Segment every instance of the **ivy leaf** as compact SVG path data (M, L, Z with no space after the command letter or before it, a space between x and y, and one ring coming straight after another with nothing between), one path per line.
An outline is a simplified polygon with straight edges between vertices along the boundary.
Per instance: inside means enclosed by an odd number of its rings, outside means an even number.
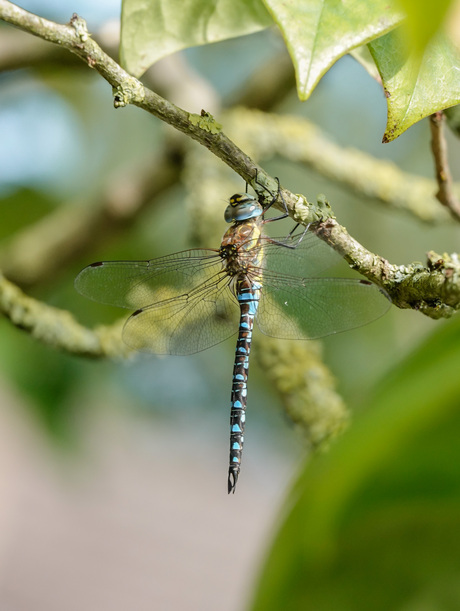
M460 103L460 52L445 35L438 35L427 47L421 58L415 50L408 51L399 29L369 43L369 48L379 71L387 97L388 113L387 127L382 142L392 141L412 125L433 113Z
M391 7L388 0L350 0L346 2L337 2L337 0L310 0L306 2L288 2L284 0L263 0L281 30L296 71L298 94L301 100L308 99L320 79L337 60L351 50L380 36L394 28L403 18L402 14Z
M185 48L214 42L255 32L274 24L260 0L188 0L122 0L120 57L122 66L133 76L139 77L153 64L161 58Z
M432 38L439 30L445 21L446 15L450 7L453 3L453 0L437 0L435 7L432 0L398 0L408 18L406 24L411 42L411 46L419 55L423 52Z

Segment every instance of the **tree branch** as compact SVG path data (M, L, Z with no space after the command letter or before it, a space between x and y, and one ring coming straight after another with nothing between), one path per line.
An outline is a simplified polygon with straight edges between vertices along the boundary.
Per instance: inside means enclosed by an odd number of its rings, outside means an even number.
M72 315L67 311L49 306L26 295L16 286L10 282L0 273L0 312L18 328L26 331L35 338L45 344L60 350L77 355L96 358L105 357L115 358L129 355L131 351L124 343L121 338L121 326L124 321L117 323L110 327L99 327L94 330L90 330L76 322Z
M203 111L201 116L189 113L171 103L143 85L140 81L130 75L99 47L88 32L85 21L74 13L68 25L61 25L37 16L6 0L0 0L0 19L18 27L30 33L67 49L76 55L90 67L96 70L113 88L114 106L118 108L131 104L138 106L199 142L221 159L247 182L253 185L262 197L267 197L262 185L275 192L278 184L259 167L221 131L221 126L207 113ZM292 202L292 193L282 191L287 203ZM256 185L254 181L256 174L261 185Z
M428 268L417 262L407 266L390 264L387 260L369 251L349 235L345 228L340 226L334 219L330 218L316 226L315 233L335 250L356 270L373 282L385 289L391 297L393 304L401 308L415 309L434 319L450 317L460 308L460 263L457 256L442 258L431 253L428 260Z
M460 202L453 192L453 184L448 161L448 155L447 144L445 139L444 128L445 117L443 112L437 112L430 116L430 124L432 140L431 144L435 163L436 172L436 176L439 188L436 196L440 203L447 207L453 218L460 221Z

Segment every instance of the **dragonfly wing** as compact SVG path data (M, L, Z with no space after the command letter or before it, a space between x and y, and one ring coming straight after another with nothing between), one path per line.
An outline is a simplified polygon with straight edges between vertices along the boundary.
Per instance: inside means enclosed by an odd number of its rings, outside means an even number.
M290 238L286 237L274 238L264 238L262 246L266 268L282 276L286 275L299 277L303 278L317 276L330 267L340 262L341 258L333 249L311 232L307 232L301 240L302 233L294 235Z
M216 251L204 249L200 250L194 249L147 261L114 261L93 263L82 270L75 279L75 288L80 294L93 300L104 304L127 308L132 310L142 308L155 302L188 292L193 287L205 281L223 269L223 265L220 257Z
M237 302L229 287L230 279L224 275L217 281L210 281L181 296L161 301L137 311L126 322L123 332L123 341L136 350L158 354L188 355L204 350L225 340L238 330L239 311Z
M287 339L313 339L348 330L362 326L382 316L389 308L391 303L387 294L374 284L364 280L325 278L302 279L291 277L280 278L267 274L264 278L261 298L257 315L258 325L262 332L270 336Z

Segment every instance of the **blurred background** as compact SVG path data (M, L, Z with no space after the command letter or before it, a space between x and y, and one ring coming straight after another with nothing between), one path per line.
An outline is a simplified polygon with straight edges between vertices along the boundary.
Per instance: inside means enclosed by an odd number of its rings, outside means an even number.
M439 499L458 499L455 432L460 431L454 415L458 395L455 376L460 357L454 342L458 323L431 320L416 312L392 310L370 326L312 344L313 372L326 382L330 412L321 415L321 400L309 397L311 411L305 418L321 433L301 433L284 410L291 400L263 360L269 348L263 342L251 366L245 452L237 494L227 497L228 426L234 339L192 357L137 356L101 361L70 356L38 342L3 319L0 323L0 608L15 611L128 609L236 610L248 607L272 542L288 515L293 539L307 514L315 525L315 511L290 515L289 510L303 494L299 490L283 505L294 480L316 488L304 464L309 448L343 428L348 418L342 396L352 416L352 425L343 437L363 445L359 464L367 462L378 418L388 417L382 428L389 431L405 407L413 406L424 436L435 420L436 404L441 410L452 444L444 446L441 431L433 448L430 435L410 455L415 467L406 474L420 478L418 490L435 511ZM223 214L228 197L245 186L208 153L136 107L114 110L109 84L69 54L0 23L0 266L5 275L37 299L71 312L80 322L89 326L114 323L124 313L84 300L72 287L79 269L96 260L152 258L197 245L216 247L225 228ZM277 143L262 147L253 124L243 124L233 106L242 103L315 123L342 150L344 162L358 149L378 160L390 160L409 176L433 178L428 122L423 120L391 144L380 144L386 121L385 98L379 85L350 57L343 58L323 78L310 100L301 104L296 97L293 76L277 31L266 32L190 50L163 60L144 77L150 87L192 113L206 109L237 135L248 131L257 160L286 187L313 200L320 191L327 196L340 223L368 249L399 265L425 260L428 249L441 253L458 250L458 230L428 191L419 208L430 208L430 220L422 220L414 209L396 209L315 169L311 163L295 159ZM120 2L22 0L21 7L64 24L75 11L87 20L89 31L116 57ZM322 515L350 511L352 494L363 495L362 513L379 495L363 492L372 470L353 484L349 447L332 441L325 468ZM348 574L342 598L294 598L290 609L370 609L372 597L359 606L360 578ZM335 552L322 569L328 585L350 558L335 540ZM410 609L458 609L456 596L442 604L432 595L433 605L381 606ZM460 179L460 144L447 134L454 179ZM431 466L433 480L446 486L425 488L418 456ZM341 457L349 495L333 496L342 475L334 453ZM305 570L295 583L300 591L321 579ZM250 100L248 95L261 73L269 87ZM379 504L379 510L409 490L403 483ZM434 382L420 391L418 362L429 368L422 376ZM330 532L324 541L318 533L317 549L330 549ZM276 596L258 608L281 608ZM431 421L421 410L430 397ZM394 597L404 601L407 592L398 587ZM358 557L367 554L364 536ZM267 570L282 573L274 560ZM452 553L450 569L455 572L457 557ZM344 263L333 272L349 274ZM442 353L449 367L436 360ZM406 374L395 380L395 369ZM447 458L439 450L449 447Z

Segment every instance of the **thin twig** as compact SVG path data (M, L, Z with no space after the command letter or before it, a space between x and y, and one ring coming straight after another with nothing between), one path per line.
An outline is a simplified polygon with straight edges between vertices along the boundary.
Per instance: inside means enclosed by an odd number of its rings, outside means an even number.
M460 220L460 202L453 192L453 183L448 161L448 153L444 130L445 116L443 112L436 112L430 116L430 124L432 140L431 145L435 162L436 174L439 189L436 196L440 203L447 207L451 214L456 220Z

